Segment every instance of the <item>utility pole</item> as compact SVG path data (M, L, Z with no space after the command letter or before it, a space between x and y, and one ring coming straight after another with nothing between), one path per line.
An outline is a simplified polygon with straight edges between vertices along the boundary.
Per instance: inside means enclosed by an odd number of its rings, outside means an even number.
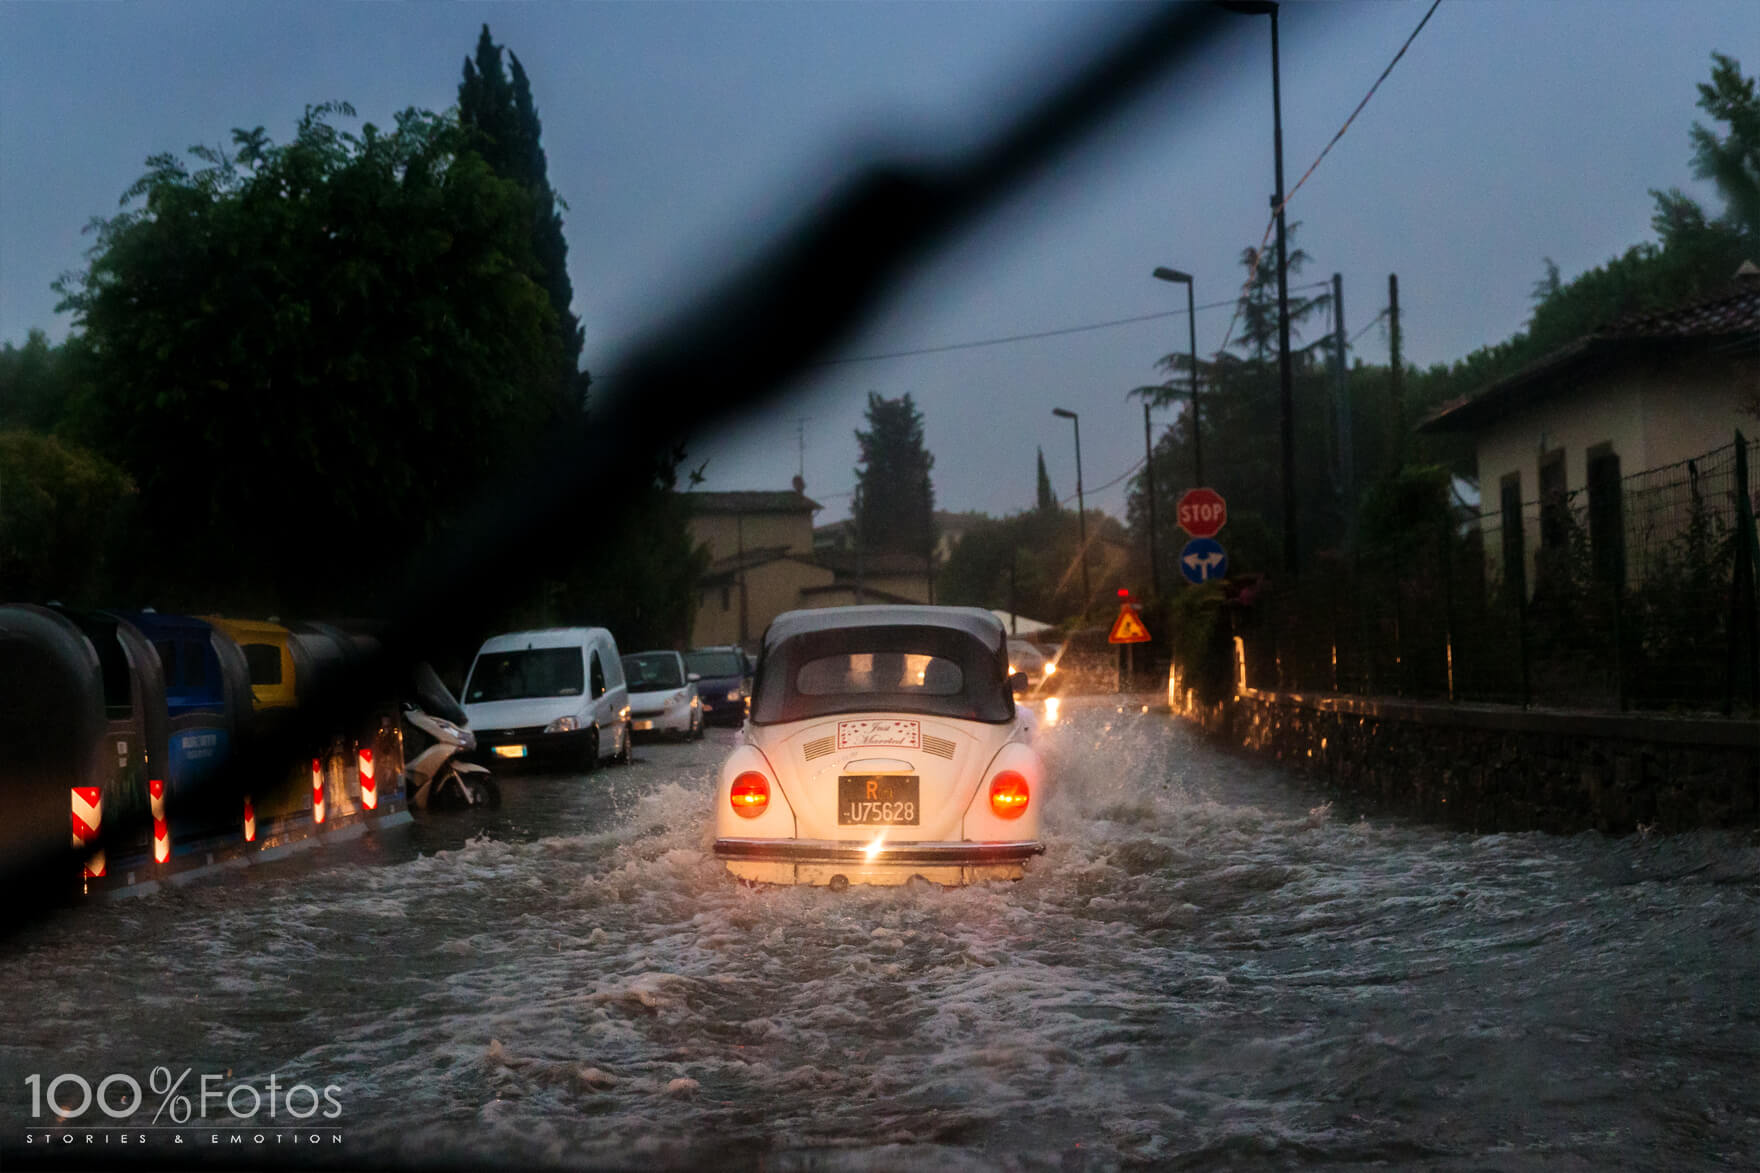
M1293 577L1298 566L1296 487L1295 479L1293 386L1288 299L1284 177L1281 125L1278 10L1274 5L1270 12L1273 77L1275 176L1276 188L1272 201L1275 209L1279 314L1278 318L1284 548L1284 571Z
M1334 341L1336 365L1335 374L1336 448L1339 474L1337 484L1347 546L1354 546L1355 528L1354 452L1352 438L1352 423L1342 281L1342 274L1336 273L1332 276L1333 291Z
M1276 228L1280 402L1280 427L1282 458L1282 491L1284 542L1284 571L1293 576L1298 565L1293 404L1293 379L1289 340L1286 226L1284 208L1285 195L1282 145L1279 40L1279 6L1276 0L1214 0L1221 8L1248 15L1264 15L1270 18L1271 34L1274 128L1275 191L1271 198Z
M855 537L855 605L864 603L864 539L862 517L864 510L858 487L852 510L852 525Z
M1157 550L1156 495L1153 460L1153 450L1149 400L1145 397L1143 405L1146 456L1145 471L1148 506L1148 544L1153 598L1157 599L1161 596Z
M747 580L743 544L743 513L736 511L736 557L739 593L739 641L742 651L748 650L748 609Z
M1393 430L1391 451L1394 471L1403 467L1406 430L1403 390L1403 374L1397 274L1390 274L1388 279L1390 351L1390 390Z
M1009 584L1010 634L1018 634L1018 586L1017 581L1019 536L1017 532L1012 545Z
M1079 432L1079 417L1077 413L1064 408L1053 408L1053 415L1071 420L1074 427L1074 433L1077 474L1079 555L1082 574L1082 609L1084 613L1092 601L1089 584L1088 567L1088 550L1085 533L1085 505Z

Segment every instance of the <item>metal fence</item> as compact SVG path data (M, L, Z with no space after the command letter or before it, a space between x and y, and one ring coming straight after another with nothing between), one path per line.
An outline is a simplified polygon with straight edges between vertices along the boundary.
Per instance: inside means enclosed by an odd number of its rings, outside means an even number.
M1250 686L1571 708L1760 713L1760 612L1757 608L1754 500L1745 440L1737 433L1734 442L1690 460L1621 477L1590 457L1590 487L1527 501L1497 501L1486 513L1463 514L1315 569L1292 586L1264 591L1250 607L1229 609Z

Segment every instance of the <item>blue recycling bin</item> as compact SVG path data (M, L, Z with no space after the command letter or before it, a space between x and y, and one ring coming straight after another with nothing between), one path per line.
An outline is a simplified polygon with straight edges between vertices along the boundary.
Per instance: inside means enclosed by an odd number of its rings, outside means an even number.
M167 728L164 778L174 854L195 850L212 837L236 834L241 824L243 796L235 782L224 792L216 776L237 741L241 724L248 718L250 703L249 669L243 652L232 639L201 619L146 611L125 613L118 616L139 631L156 653L163 680Z

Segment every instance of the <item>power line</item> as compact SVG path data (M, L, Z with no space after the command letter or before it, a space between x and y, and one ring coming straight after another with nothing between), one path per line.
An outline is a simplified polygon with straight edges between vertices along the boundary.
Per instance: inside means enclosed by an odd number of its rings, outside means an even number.
M1429 9L1344 123L1303 175L1284 197L1282 206L1286 207L1293 195L1302 187L1337 142L1341 140L1356 118L1363 110L1439 7L1442 0L1434 0Z
M1236 312L1229 325L1221 351L1226 349L1240 316L1240 308L1254 281L1279 213L1285 210L1296 192L1304 185L1336 143L1341 139L1412 44L1440 5L1441 0L1434 0L1429 9L1347 119L1293 187L1285 193L1281 202L1274 208L1259 246L1255 251L1247 279L1242 287L1242 300L1236 301Z
M989 347L1099 330L1186 315L1186 309L1176 309L1123 318L1011 335L963 341L902 350L827 359L803 365L806 369L820 368ZM1232 299L1196 305L1195 310L1209 310L1236 304ZM1318 288L1330 282L1316 282L1293 287L1299 290ZM616 379L617 372L594 375L594 381Z
M1351 336L1347 343L1347 347L1354 344L1358 339L1386 318L1388 311L1385 306L1373 319Z
M1084 487L1076 493L1070 495L1062 500L1061 504L1066 505L1077 500L1078 496L1085 494L1098 494L1118 484L1133 474L1145 464L1147 458L1140 458L1123 473L1102 485L1095 487Z
M1186 315L1186 310L1177 309L1124 318L1012 335L929 346L920 348L828 359L811 365L823 367L980 348L1091 331ZM1235 304L1234 298L1196 305L1195 310L1211 310ZM1328 283L1314 283L1297 288L1305 289Z

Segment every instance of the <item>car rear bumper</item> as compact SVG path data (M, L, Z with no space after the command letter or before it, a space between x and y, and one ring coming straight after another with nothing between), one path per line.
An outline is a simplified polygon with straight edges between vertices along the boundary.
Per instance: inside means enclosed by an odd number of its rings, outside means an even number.
M1045 850L1039 841L995 842L900 842L871 849L870 845L838 840L785 840L725 838L714 841L714 852L735 876L760 883L838 885L839 878L849 883L897 885L918 876L939 884L957 885L996 879L1019 879L1027 861Z
M744 697L737 700L728 700L724 698L717 700L704 699L701 704L705 723L736 725L743 723L747 714L747 703Z
M634 733L639 734L658 733L681 734L689 732L694 723L691 707L686 703L661 710L648 712L632 712L631 726Z

